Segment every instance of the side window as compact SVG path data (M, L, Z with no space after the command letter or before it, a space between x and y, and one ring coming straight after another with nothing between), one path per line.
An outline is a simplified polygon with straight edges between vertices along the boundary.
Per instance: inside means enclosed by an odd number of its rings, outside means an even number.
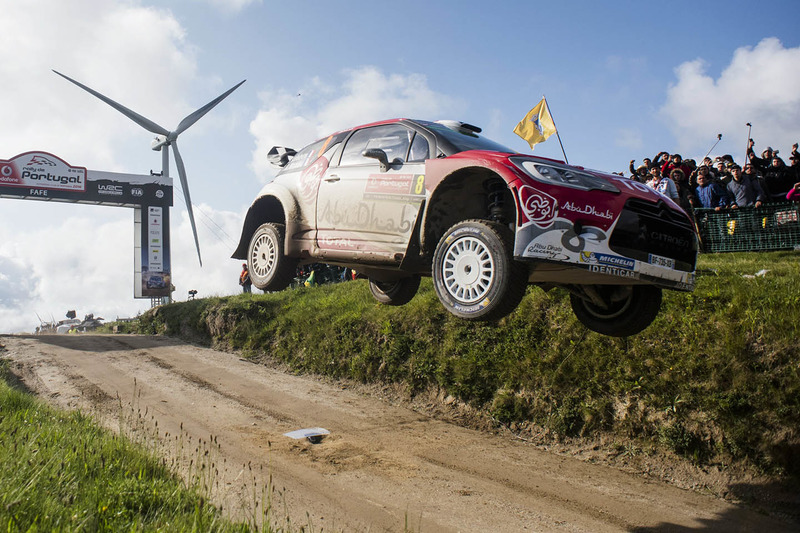
M341 146L341 142L337 142L326 148L325 152L321 155L326 158L329 162L333 160L334 155L337 149Z
M418 133L414 136L409 154L408 161L415 162L420 162L430 158L429 152L429 144L426 138Z
M379 126L358 130L351 136L343 150L340 166L357 165L377 165L376 160L363 157L363 151L375 148L384 150L390 162L394 161L405 162L411 139L414 132L399 124L390 124L392 125Z

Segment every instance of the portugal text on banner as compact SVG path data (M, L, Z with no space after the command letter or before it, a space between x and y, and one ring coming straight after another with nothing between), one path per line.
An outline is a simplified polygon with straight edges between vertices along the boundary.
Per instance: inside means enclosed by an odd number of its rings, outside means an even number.
M514 132L529 143L530 147L533 149L534 145L538 143L543 142L556 131L554 123L551 116L545 99L543 98L515 127Z

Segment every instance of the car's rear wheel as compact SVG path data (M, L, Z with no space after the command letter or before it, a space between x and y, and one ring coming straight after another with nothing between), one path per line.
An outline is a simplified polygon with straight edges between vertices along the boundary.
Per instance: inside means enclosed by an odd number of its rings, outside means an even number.
M642 331L649 326L658 314L662 299L662 292L660 288L647 285L632 285L626 286L612 285L604 286L589 286L580 288L580 294L571 293L571 303L574 314L588 329L608 336L623 337L634 335Z
M406 304L416 295L420 284L420 276L416 275L389 282L382 282L371 279L369 281L370 290L374 298L379 302L386 305L399 306Z
M499 319L514 310L524 296L527 284L527 267L513 259L513 234L505 225L483 220L468 220L452 226L441 239L435 250L432 275L437 296L445 308L451 313L464 319L489 321Z
M286 256L283 251L285 228L283 224L267 223L260 226L253 235L248 248L248 267L253 285L259 289L266 291L280 291L289 286L296 273L297 260Z

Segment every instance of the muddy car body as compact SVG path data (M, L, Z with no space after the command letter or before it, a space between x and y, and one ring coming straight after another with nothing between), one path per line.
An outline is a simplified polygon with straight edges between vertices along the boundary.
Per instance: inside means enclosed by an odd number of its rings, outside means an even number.
M693 225L682 209L666 197L631 179L515 152L478 135L480 129L463 123L398 119L361 126L325 137L297 152L275 147L270 156L283 167L275 179L261 190L246 216L240 242L232 257L247 260L255 286L268 291L286 288L300 262L321 262L346 266L369 278L371 291L379 302L401 306L415 295L421 276L432 276L438 297L448 311L465 319L495 320L515 309L529 284L568 289L575 314L589 328L608 335L623 336L638 333L653 321L661 304L661 288L692 291L698 244Z

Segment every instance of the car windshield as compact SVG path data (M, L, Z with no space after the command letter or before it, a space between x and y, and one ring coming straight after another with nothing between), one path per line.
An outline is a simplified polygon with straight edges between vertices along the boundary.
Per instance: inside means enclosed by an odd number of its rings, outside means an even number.
M318 152L322 147L325 142L329 140L328 138L324 138L300 150L289 162L284 169L283 172L287 172L304 168L315 160Z
M451 143L459 152L471 150L482 150L511 153L517 152L496 142L471 132L460 132L441 124L427 122L423 124L431 130Z

